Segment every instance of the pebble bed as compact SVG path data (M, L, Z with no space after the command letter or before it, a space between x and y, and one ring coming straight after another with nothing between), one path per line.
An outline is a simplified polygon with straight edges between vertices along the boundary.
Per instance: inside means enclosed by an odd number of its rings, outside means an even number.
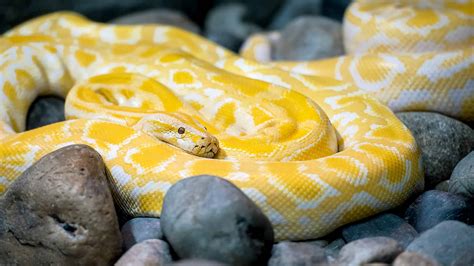
M74 145L63 148L45 156L17 179L0 199L0 264L31 265L35 264L160 265L423 265L474 265L474 131L470 125L440 114L427 112L403 112L396 115L412 131L421 150L425 174L425 188L416 196L397 208L342 227L324 238L298 242L286 241L275 243L272 227L268 219L246 195L230 182L215 176L195 176L184 179L172 186L165 196L161 218L139 217L126 217L117 211L107 181L107 171L99 154L88 146ZM272 44L271 59L286 60L307 60L324 58L343 54L340 22L319 15L324 8L321 0L282 1L278 8L269 6L275 15L268 18L265 28L258 23L262 18L252 16L249 5L222 1L209 11L201 28L182 13L168 9L152 9L116 18L110 23L168 23L205 36L236 52L251 34L263 31L277 31L280 37ZM43 97L36 101L30 109L27 124L28 129L64 120L64 100L52 97Z

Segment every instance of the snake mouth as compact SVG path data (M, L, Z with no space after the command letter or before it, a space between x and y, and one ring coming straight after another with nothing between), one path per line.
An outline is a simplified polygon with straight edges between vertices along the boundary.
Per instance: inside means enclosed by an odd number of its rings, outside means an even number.
M219 150L219 144L217 138L211 136L206 138L202 138L200 142L196 145L194 147L191 152L193 154L201 157L212 158L216 155Z

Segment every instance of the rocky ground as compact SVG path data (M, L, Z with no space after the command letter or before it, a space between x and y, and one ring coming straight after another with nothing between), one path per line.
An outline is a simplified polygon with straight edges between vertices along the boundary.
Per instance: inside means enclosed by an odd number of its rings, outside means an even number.
M398 208L343 227L324 238L300 242L274 242L273 230L269 221L253 202L231 183L214 176L201 176L185 179L172 186L166 195L161 218L126 218L115 210L112 193L107 184L106 169L99 155L89 147L81 145L69 146L47 155L18 178L0 200L0 264L75 264L167 265L308 265L474 265L474 141L474 130L467 124L439 114L426 112L405 112L396 114L413 133L422 151L426 185L425 190ZM310 60L343 54L340 19L346 0L333 1L311 0L262 1L257 7L253 1L245 1L241 4L223 0L204 3L207 16L192 15L184 5L191 1L179 1L183 6L162 5L176 10L154 8L141 1L149 10L112 19L112 23L168 23L203 35L237 52L249 34L261 31L278 31L281 37L273 44L271 58L282 60ZM30 108L27 125L29 129L64 119L63 100L52 97L43 97ZM113 17L99 16L99 6L117 1L83 1L90 4L76 8L93 18L105 21ZM119 13L131 1L124 1L111 14ZM10 23L19 22L11 18ZM63 2L48 0L57 4Z

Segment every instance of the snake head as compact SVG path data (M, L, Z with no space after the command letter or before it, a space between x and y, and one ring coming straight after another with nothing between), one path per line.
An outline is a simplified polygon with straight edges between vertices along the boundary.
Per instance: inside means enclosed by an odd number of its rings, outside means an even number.
M135 129L143 131L152 136L179 148L194 155L202 157L213 158L217 153L219 149L219 143L216 137L207 132L207 129L197 121L190 116L183 113L173 112L159 112L145 116L134 125Z

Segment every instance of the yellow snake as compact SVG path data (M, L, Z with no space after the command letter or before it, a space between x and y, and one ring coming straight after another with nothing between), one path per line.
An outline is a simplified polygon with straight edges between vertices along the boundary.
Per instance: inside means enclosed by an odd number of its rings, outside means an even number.
M262 64L238 56L198 36L173 27L157 25L122 26L94 23L76 14L63 12L48 15L29 21L9 31L0 41L0 193L4 192L12 181L42 156L63 146L80 143L91 146L101 154L110 172L110 182L118 205L125 213L136 216L159 216L164 195L172 184L185 177L201 174L217 175L230 180L252 198L271 220L277 239L308 239L320 237L342 225L397 206L423 186L421 158L414 139L408 130L394 115L390 109L357 87L357 82L336 80L297 70L307 66L308 71L319 62ZM451 93L467 97L467 107L458 96L455 114L469 120L473 120L472 95L472 50L463 46L454 46L450 52L464 55L451 57L434 66L441 68L440 76L425 76L410 72L391 79L392 84L382 88L386 93L408 89L398 84L407 79L425 89L431 89L428 85L443 83L447 98ZM24 128L26 113L31 102L40 94L56 94L64 97L68 94L66 108L67 121L20 133ZM361 19L378 14L367 1L360 1L350 7L346 19L354 25L370 23ZM411 57L409 62L423 70L423 63L416 61L436 60L439 51L430 55L388 54L394 58ZM473 21L466 4L438 10L443 13L453 10ZM368 83L376 83L389 72L361 72ZM361 58L343 58L363 67L374 62L362 55ZM420 14L419 23L437 23L427 14ZM343 63L337 63L334 78L340 78L344 72ZM219 140L219 150L213 159L192 155L211 156L218 150L215 138ZM413 105L409 102L399 110L413 110ZM457 30L454 24L445 35ZM430 78L437 78L437 83L427 83ZM173 145L160 141L157 134ZM327 61L328 72L332 63Z

